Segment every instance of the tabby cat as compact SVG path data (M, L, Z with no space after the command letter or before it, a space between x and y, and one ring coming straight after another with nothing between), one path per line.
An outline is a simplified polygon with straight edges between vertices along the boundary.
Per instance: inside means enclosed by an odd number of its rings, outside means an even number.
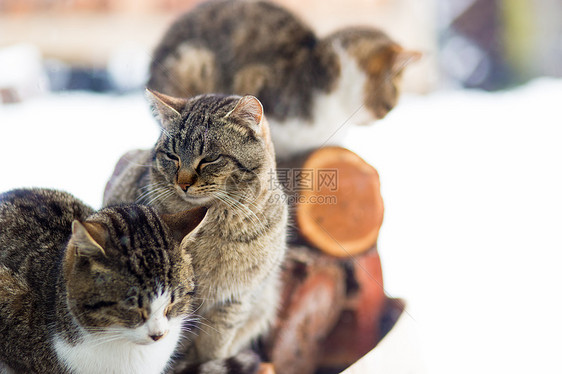
M264 331L274 319L279 296L278 273L285 253L287 210L282 191L277 188L274 150L270 140L268 124L259 101L251 96L203 95L188 99L176 98L148 90L147 94L162 128L162 132L153 149L131 151L121 158L106 188L103 204L123 202L137 202L150 204L163 213L172 213L203 205L209 208L205 225L198 231L197 239L189 248L197 278L198 294L204 302L198 312L202 315L201 331L187 347L182 366L214 360L223 360L236 354Z
M370 27L353 27L345 28L323 38L318 38L312 30L287 10L266 1L215 0L203 3L173 23L155 50L150 69L149 88L177 97L187 97L204 93L249 94L256 96L262 102L271 126L271 132L277 155L279 159L328 144L338 144L345 133L343 127L349 121L362 124L384 117L397 103L402 73L406 66L420 57L420 53L405 50L380 30Z
M162 373L169 364L184 329L188 328L194 306L194 274L190 259L183 251L192 243L185 237L200 224L205 215L205 208L160 217L149 207L133 205L116 206L96 212L68 193L44 189L20 189L0 194L0 335L0 373Z

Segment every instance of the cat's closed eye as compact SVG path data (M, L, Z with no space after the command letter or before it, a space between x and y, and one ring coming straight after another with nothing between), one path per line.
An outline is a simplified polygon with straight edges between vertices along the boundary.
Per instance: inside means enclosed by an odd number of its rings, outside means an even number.
M170 160L175 162L179 162L179 157L176 155L172 153L166 152L162 152L166 158Z
M122 302L128 307L134 307L138 306L138 301L137 296L131 296L127 298Z
M213 164L219 161L222 157L222 155L218 155L214 156L208 156L202 159L199 163L197 169L200 170L205 167L211 164Z
M197 288L195 285L190 285L190 286L189 290L187 286L181 286L177 287L176 291L172 295L171 301L173 304L174 300L175 302L176 294L180 297L190 296L194 296L196 294Z
M113 301L99 301L92 304L85 304L82 306L86 309L91 310L101 310L99 309L114 307L117 303Z
M123 300L124 304L131 307L135 307L136 306L141 307L142 301L140 297L139 299L139 291L138 287L134 286L133 286L128 289L128 290L126 294L126 298Z

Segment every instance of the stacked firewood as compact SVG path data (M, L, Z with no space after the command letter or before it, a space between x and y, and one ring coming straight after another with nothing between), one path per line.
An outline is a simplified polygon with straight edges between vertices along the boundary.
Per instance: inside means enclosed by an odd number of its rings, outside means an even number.
M287 161L278 162L278 179L282 184L291 208L291 235L288 255L284 265L282 301L277 323L265 344L265 356L273 364L262 369L267 373L300 374L314 373L327 369L338 371L348 366L373 348L381 337L380 323L385 301L380 259L376 247L376 243L384 212L378 174L376 170L353 152L341 147L326 147Z

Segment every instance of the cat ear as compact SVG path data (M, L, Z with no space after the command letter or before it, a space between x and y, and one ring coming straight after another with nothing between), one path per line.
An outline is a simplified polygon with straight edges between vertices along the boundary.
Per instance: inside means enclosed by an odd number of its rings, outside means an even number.
M421 59L423 55L421 52L409 50L400 50L395 56L393 61L392 72L395 74L397 74L404 70L407 66Z
M87 256L87 257L99 254L106 255L102 245L105 245L107 233L102 225L93 223L86 222L82 223L75 219L72 223L72 232L71 243L75 245L77 256Z
M251 95L246 95L240 99L233 110L228 113L226 117L236 120L247 125L255 131L258 135L262 135L263 131L263 119L264 115L263 111L263 107L260 101L255 97Z
M188 99L172 97L147 88L146 91L146 96L155 115L163 127L167 127L172 122L179 120L181 117L181 112L184 108Z
M193 209L174 214L162 214L160 217L170 229L175 239L182 243L184 238L192 235L200 225L206 215L207 211L207 207L199 207Z

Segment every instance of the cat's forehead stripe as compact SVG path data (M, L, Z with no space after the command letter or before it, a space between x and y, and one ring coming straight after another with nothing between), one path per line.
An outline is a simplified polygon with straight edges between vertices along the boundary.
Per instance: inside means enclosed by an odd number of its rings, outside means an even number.
M169 243L166 239L166 235L158 217L156 215L153 210L151 210L145 207L140 207L139 213L143 218L144 224L140 227L142 232L141 234L143 238L145 237L155 240L158 247L164 248L168 248ZM136 226L131 229L135 230ZM143 232L148 230L148 233ZM154 231L156 228L157 232ZM134 233L137 235L139 233Z
M185 127L182 131L182 138L177 140L177 142L180 143L176 148L185 150L189 149L190 154L196 154L201 153L201 151L205 146L205 140L206 124L194 124L189 127ZM175 152L178 153L178 151Z
M209 138L209 129L216 126L216 121L223 117L232 110L238 99L232 96L202 95L191 100L186 107L186 112L178 130L178 135L170 142L173 152L177 154L188 149L190 153L196 155L202 155L208 146Z
M143 206L118 206L106 210L106 224L110 230L110 234L119 252L124 255L128 270L132 274L141 282L145 279L157 278L166 285L171 277L170 269L171 265L167 250L172 243L168 239L165 229L156 213L150 208Z
M128 247L135 248L137 243L134 241L138 238L144 241L150 241L155 240L159 246L166 248L169 244L166 239L166 235L163 227L160 222L160 220L153 211L143 206L133 206L131 207L119 207L115 208L115 215L111 215L113 226L116 230L115 234L119 236L126 236L131 238ZM153 231L156 228L158 232Z

